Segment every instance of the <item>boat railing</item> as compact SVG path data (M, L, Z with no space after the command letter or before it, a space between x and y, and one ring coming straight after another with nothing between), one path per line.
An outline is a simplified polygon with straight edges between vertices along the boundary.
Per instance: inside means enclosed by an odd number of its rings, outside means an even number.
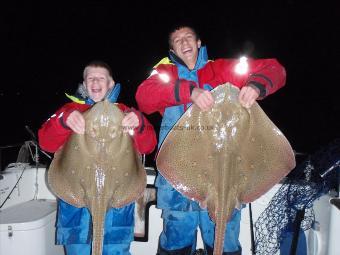
M38 165L41 163L40 158L40 154L44 154L47 158L51 159L51 156L47 153L39 148L38 144L34 140L24 141L23 143L0 146L0 162L1 170L4 170L9 164L22 163L26 163ZM5 151L8 151L8 157L9 155L11 159L12 160L8 161L9 160L3 161L3 156Z

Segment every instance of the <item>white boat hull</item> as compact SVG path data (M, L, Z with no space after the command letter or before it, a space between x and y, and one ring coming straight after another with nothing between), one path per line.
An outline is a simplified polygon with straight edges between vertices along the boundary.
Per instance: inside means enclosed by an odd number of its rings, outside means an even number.
M46 184L46 172L44 167L35 168L26 164L19 164L8 168L0 174L4 176L0 182L0 203L3 203L19 178L21 178L8 199L0 211L0 254L13 255L23 254L28 255L63 255L64 251L62 246L54 245L55 233L56 200L54 196L49 190ZM325 195L315 202L314 208L316 215L316 220L319 224L320 228L316 228L308 231L306 235L308 242L308 255L340 255L339 248L336 244L336 239L340 234L340 213L338 209L328 203L329 195ZM142 241L136 241L132 242L130 250L132 255L156 254L158 242L158 238L162 228L161 210L157 209L155 205L151 205L148 212L148 231ZM249 211L248 206L242 210L242 214L240 240L244 255L251 254ZM254 223L262 211L267 207L268 203L272 197L280 187L280 184L276 184L271 190L254 202L252 203L253 221ZM199 231L198 235L197 248L203 248L203 243ZM148 184L153 184L154 179L154 175L148 175Z

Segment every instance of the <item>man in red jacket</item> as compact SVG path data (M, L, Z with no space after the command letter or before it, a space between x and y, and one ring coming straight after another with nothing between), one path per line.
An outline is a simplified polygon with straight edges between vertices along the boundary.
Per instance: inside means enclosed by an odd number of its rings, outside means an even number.
M202 110L208 110L213 106L214 101L210 90L221 84L229 82L240 88L239 99L242 106L251 107L255 100L264 98L285 85L285 69L274 59L261 59L257 60L243 58L239 60L235 59L218 59L214 61L208 61L206 49L201 43L199 36L191 26L178 26L169 35L170 58L164 58L154 68L149 78L142 82L137 91L136 98L140 110L148 114L158 111L163 117L160 129L158 148L168 133L190 104L194 103ZM195 249L197 228L200 225L204 244L208 254L212 254L214 239L214 223L210 220L207 211L200 208L197 202L189 200L174 189L162 175L158 174L156 179L157 195L157 206L163 210L164 229L160 236L158 252L159 255L177 254L192 254ZM224 254L241 254L241 247L239 242L240 210L235 209L227 226L224 247Z
M43 124L38 133L40 146L45 150L53 153L59 149L68 139L72 133L84 134L85 130L85 121L82 113L88 109L95 103L105 99L115 102L118 96L120 89L120 85L115 83L112 77L112 73L110 68L106 63L99 61L94 61L86 66L83 76L84 82L79 87L77 92L78 97L72 96L68 96L74 101L66 104L62 107ZM59 199L58 204L57 233L57 243L64 245L68 255L90 255L91 251L91 221L90 214L87 208L77 208ZM111 208L106 215L104 230L104 243L103 254L129 254L129 248L134 235L134 202L122 208ZM122 123L123 128L133 137L135 147L141 154L147 154L152 152L156 145L156 136L153 127L141 113L124 105L119 103L118 106L125 114Z

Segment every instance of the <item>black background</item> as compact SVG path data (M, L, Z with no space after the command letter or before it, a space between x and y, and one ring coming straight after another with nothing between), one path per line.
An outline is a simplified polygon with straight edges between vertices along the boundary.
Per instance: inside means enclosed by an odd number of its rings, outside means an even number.
M207 46L210 59L225 57L240 57L243 53L255 58L276 58L285 66L287 73L286 86L259 103L267 114L286 136L296 151L310 153L338 137L340 128L339 69L339 20L340 9L336 1L319 1L315 2L286 0L266 2L256 1L249 2L242 1L194 2L184 1L142 2L126 1L122 4L115 1L86 1L75 3L62 4L58 1L44 3L23 3L11 2L1 9L1 23L5 26L2 30L3 71L0 92L1 126L1 136L0 145L19 143L31 138L25 128L26 124L36 133L41 124L67 100L64 93L73 93L82 79L82 72L85 65L93 59L101 59L110 64L113 70L115 80L123 85L119 101L131 106L136 106L134 95L137 87L149 74L151 69L159 60L167 55L167 32L176 23L188 22L196 27L201 36L202 42ZM159 125L159 116L155 114L148 116L157 129Z

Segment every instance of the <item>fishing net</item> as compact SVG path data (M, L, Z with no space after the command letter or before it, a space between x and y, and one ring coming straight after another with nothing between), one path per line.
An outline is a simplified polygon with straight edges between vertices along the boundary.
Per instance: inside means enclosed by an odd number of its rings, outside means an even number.
M298 214L303 212L304 216L301 222L300 229L304 231L310 229L314 220L314 212L312 207L315 200L333 189L337 189L338 184L340 159L340 139L337 139L306 158L302 163L297 165L285 179L281 187L274 196L265 210L261 214L255 223L255 254L264 255L268 254L272 255L276 253L280 247L280 243L283 239L285 231L291 231Z

